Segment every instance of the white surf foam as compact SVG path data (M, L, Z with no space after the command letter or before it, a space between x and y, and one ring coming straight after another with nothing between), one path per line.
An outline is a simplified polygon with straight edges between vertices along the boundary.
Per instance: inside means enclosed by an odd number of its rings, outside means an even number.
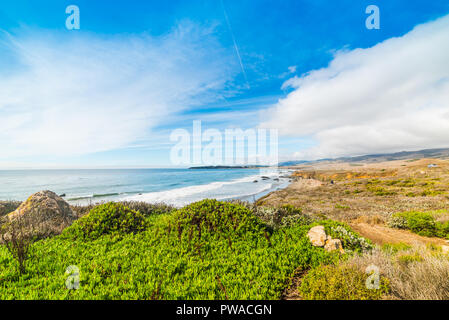
M264 172L264 175L254 175L229 181L213 182L208 184L191 186L162 191L130 196L124 198L124 200L133 201L141 201L151 203L158 203L162 202L179 207L197 201L207 198L213 198L219 200L246 197L264 192L273 188L275 173ZM270 179L264 180L260 178L263 176L270 177ZM254 183L255 179L259 182Z

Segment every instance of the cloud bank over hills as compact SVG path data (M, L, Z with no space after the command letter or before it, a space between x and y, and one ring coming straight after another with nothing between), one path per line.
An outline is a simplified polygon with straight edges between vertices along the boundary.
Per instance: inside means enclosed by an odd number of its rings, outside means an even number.
M316 143L313 147L297 151L293 158L304 159L314 159L443 147L448 147L449 140L449 16L445 16L437 20L416 26L413 30L402 36L386 40L370 48L338 51L327 67L287 80L282 87L294 89L263 115L266 120L261 125L280 129L281 135L311 137Z

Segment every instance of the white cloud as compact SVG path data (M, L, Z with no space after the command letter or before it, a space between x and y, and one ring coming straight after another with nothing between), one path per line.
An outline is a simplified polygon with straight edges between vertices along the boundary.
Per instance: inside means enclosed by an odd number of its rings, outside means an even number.
M297 66L290 66L289 65L288 70L290 73L295 73L297 69Z
M292 76L292 74L296 73L297 69L297 66L293 65L295 66L290 66L286 69L288 69L288 71L284 72L277 77L281 78L285 78L289 76Z
M42 31L22 30L16 35L5 34L0 38L0 52L13 58L16 63L14 67L0 72L0 159L39 155L73 155L104 151L126 146L135 141L151 135L151 129L176 113L193 106L215 100L216 91L223 89L238 71L238 66L232 63L232 52L224 51L214 37L212 29L205 29L187 22L179 25L166 35L155 37L147 34L129 35L100 36L76 32L65 32L58 34Z
M300 77L294 77L285 82L284 88L290 87L294 89L286 98L282 99L264 115L265 119L271 119L261 125L279 128L281 134L295 136L310 137L317 142L316 146L298 151L294 157L307 159L320 158L438 147L449 147L449 15L435 21L420 25L401 37L389 39L371 48L337 52L328 67L310 72Z

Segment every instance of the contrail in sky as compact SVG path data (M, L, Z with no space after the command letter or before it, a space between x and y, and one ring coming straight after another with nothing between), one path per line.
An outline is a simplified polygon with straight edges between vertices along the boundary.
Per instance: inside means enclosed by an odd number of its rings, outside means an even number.
M221 2L225 18L227 25L233 41L234 46L243 74L248 88L250 88L250 87L245 69L243 65L239 50L236 42L234 34L232 30L228 16L224 5L223 0L221 0Z

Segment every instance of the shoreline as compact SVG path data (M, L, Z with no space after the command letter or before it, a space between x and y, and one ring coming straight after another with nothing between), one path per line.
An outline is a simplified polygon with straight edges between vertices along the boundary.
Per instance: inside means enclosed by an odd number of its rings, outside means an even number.
M172 205L176 207L181 207L191 203L207 199L215 199L221 201L240 200L252 203L269 194L286 188L292 183L291 175L294 171L289 169L286 173L283 169L281 174L275 176L265 173L263 173L229 181L216 181L208 184L200 185L193 185L188 187L166 190L157 192L145 193L140 194L123 198L117 201L139 201L149 203L162 203ZM265 180L273 183L265 189L242 195L235 195L231 196L221 195L218 193L225 187L240 183L248 183L255 184L257 179L257 183ZM188 189L206 189L214 184L221 185L221 186L215 189L216 191L215 195L205 196L203 192L194 192L186 197L192 197L182 201L178 200L178 204L173 202L172 198L161 200L154 200L163 198L168 195L173 196L172 193L177 192L182 192ZM210 190L205 190L205 192L210 192ZM245 182L238 182L241 180Z
M110 185L105 185L103 190L86 185L86 191L76 193L70 192L71 183L61 184L59 188L55 188L50 184L46 186L45 177L42 178L44 182L36 191L49 190L53 191L71 205L93 205L107 202L138 201L149 203L164 203L181 207L190 203L206 199L215 199L225 201L236 199L251 202L256 202L261 198L271 193L287 188L292 182L291 176L294 171L289 168L280 168L276 170L270 170L262 169L257 171L250 175L235 178L231 176L226 175L222 177L212 174L211 178L208 183L197 179L195 175L186 175L178 177L170 175L170 179L178 186L166 189L162 183L159 190L144 192L145 191L123 192L120 188L115 189ZM11 198L0 201L5 203L10 202L21 202L27 199L31 194L24 193L18 201ZM185 183L186 179L192 179L191 185ZM135 190L140 190L139 185L135 184ZM86 176L78 178L75 179L86 179ZM142 183L141 188L146 188Z

